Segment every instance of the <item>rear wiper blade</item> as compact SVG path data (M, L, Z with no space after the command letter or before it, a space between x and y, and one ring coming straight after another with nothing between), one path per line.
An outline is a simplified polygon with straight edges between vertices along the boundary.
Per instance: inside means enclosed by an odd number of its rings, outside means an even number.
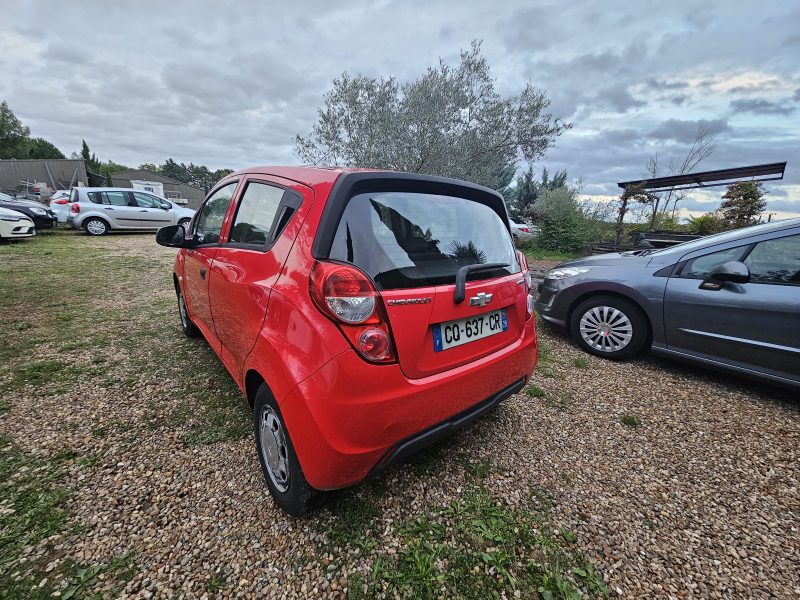
M465 292L466 278L470 272L477 272L485 270L489 270L503 268L510 266L508 263L480 263L463 266L456 271L456 277L454 297L454 301L457 305L465 300Z

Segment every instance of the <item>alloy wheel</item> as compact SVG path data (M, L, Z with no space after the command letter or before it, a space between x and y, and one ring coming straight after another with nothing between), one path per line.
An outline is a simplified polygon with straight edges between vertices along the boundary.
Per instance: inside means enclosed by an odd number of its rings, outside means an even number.
M587 310L580 319L580 334L583 341L593 349L603 352L618 352L625 348L633 338L633 327L627 315L617 308L606 306L596 306Z
M285 492L289 486L290 477L289 470L288 448L283 426L278 416L272 407L267 405L262 408L259 423L260 444L263 461L267 468L268 474L273 484L278 491Z
M95 219L88 222L86 226L88 232L93 235L102 235L106 233L106 228L105 224L101 221Z

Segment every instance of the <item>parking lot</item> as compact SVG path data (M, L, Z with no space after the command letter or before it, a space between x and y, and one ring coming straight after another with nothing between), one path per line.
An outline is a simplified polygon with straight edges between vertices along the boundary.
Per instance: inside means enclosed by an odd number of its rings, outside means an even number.
M0 245L0 526L0 586L11 597L84 597L89 595L163 597L371 597L503 596L569 598L574 596L791 598L800 594L800 400L791 392L649 356L617 364L582 353L563 334L540 327L540 361L529 387L470 428L356 488L331 494L320 511L305 519L292 519L275 507L264 484L252 439L250 416L234 384L205 342L182 336L170 274L174 251L156 245L152 235L115 235L99 238L61 230L20 244Z

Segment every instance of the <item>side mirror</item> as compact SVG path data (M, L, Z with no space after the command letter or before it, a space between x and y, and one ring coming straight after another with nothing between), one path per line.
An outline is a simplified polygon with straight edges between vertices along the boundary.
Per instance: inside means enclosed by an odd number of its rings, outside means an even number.
M186 240L185 235L186 231L182 225L173 225L169 226L163 227L157 231L156 238L157 244L168 247L187 248L191 246L191 240Z
M710 273L708 278L702 283L700 287L707 290L718 290L722 288L723 283L728 282L741 284L748 283L750 279L750 273L748 268L744 263L736 261L731 261L718 266Z
M748 268L744 263L736 261L731 261L718 266L710 274L710 278L717 281L739 283L741 284L748 283L750 279L750 273Z
M161 203L160 206L163 210L168 210L172 208L172 207L169 203L163 202L165 203Z

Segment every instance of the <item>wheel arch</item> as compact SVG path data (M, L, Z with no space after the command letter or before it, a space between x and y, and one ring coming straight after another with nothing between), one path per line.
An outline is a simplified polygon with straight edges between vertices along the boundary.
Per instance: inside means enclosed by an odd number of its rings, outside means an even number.
M100 215L94 214L87 215L81 220L80 227L85 230L86 226L86 223L92 220L98 220L104 222L109 232L113 229L110 222L106 217Z
M274 399L274 395L271 390L264 377L255 368L249 368L245 374L244 381L245 395L251 411L254 407L255 398L259 388L262 384L266 385L267 389Z

